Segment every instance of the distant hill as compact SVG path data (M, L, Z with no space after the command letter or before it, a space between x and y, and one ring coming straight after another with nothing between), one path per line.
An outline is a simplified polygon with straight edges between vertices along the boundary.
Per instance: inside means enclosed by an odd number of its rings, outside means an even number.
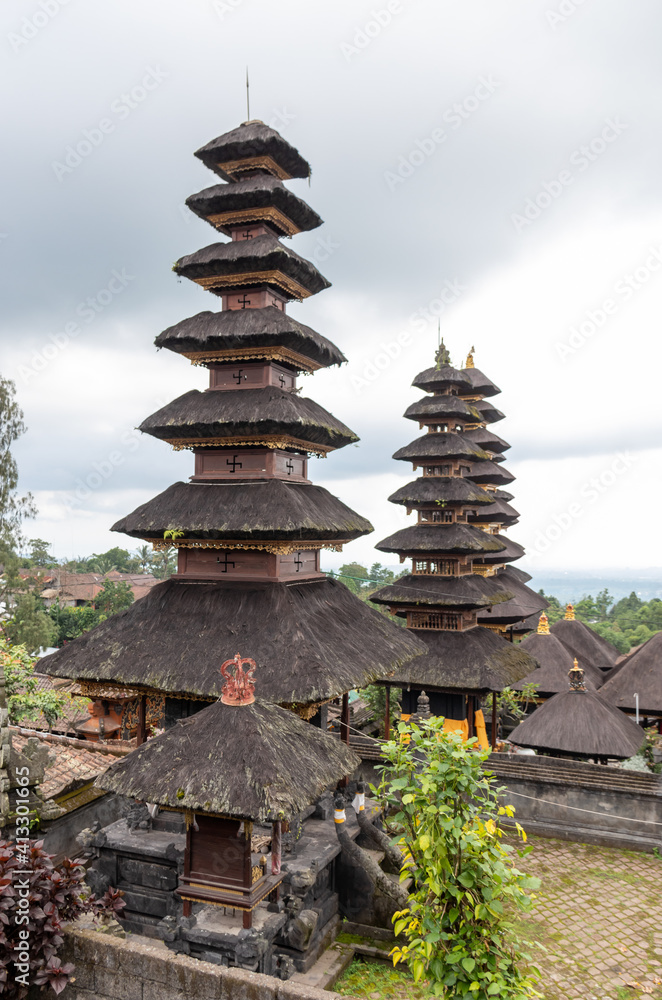
M543 589L545 593L555 596L563 603L573 603L590 594L595 597L599 591L607 588L616 601L628 596L633 590L641 600L646 602L654 598L662 598L662 568L641 571L636 575L630 571L606 571L602 573L562 573L552 570L546 571L537 569L527 569L532 573L533 579L528 585L537 591Z

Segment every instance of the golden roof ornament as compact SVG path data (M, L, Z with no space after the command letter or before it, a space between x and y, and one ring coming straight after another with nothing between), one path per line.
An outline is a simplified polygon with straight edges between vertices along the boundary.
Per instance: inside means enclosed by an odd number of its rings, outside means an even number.
M571 689L574 690L584 691L586 690L584 682L584 670L580 668L576 656L574 659L573 666L568 673Z
M466 361L465 368L475 368L474 361L474 356L475 348L476 347L472 346L469 353L468 353Z
M550 634L549 620L546 614L542 612L539 618L539 622L537 630L537 634L542 635L546 635Z
M569 603L566 607L564 618L564 620L569 621L575 621L575 615L574 606Z

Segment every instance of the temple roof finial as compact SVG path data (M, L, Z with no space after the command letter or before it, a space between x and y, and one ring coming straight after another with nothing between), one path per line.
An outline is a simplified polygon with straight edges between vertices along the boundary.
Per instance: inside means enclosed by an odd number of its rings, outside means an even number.
M565 611L564 620L569 621L575 621L575 613L573 604L568 603Z
M444 343L443 338L440 341L439 346L435 354L436 369L440 369L442 365L450 365L450 355L448 350Z
M476 347L472 346L469 353L468 353L466 361L465 368L475 368L474 361L474 356L475 348Z
M537 630L537 634L541 635L545 635L550 634L550 630L548 616L543 612L539 618L539 622Z
M242 658L238 652L232 659L228 659L220 666L220 672L225 679L220 700L223 704L235 706L252 704L255 700L255 693L254 675L256 668L256 662L251 658ZM244 671L244 664L248 665L248 669Z
M574 658L573 666L568 673L570 681L571 689L575 690L584 691L586 690L584 682L584 670L579 667L577 657Z

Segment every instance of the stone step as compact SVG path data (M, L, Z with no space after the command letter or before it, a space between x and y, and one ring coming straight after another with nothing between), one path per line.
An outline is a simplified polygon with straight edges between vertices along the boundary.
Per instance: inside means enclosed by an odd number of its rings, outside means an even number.
M354 947L350 944L336 942L324 952L313 966L306 973L296 973L290 978L289 982L325 990L330 990L351 962L354 955Z

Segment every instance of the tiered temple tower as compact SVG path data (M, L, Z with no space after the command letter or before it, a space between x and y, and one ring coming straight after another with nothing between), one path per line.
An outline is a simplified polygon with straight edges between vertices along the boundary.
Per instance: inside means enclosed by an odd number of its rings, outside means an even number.
M318 404L300 395L298 376L346 361L334 344L287 314L287 305L330 287L314 266L284 245L280 239L321 225L318 215L283 184L284 179L309 177L309 164L276 131L254 120L210 142L195 155L225 181L190 197L186 203L197 215L231 238L179 259L173 269L222 300L222 312L203 312L162 332L156 343L209 370L209 389L189 391L147 418L139 429L195 456L191 482L179 482L116 523L112 529L160 547L175 546L178 554L178 573L120 615L112 618L43 661L45 671L78 679L90 696L110 701L122 690L145 696L155 690L166 694L166 726L221 695L218 662L238 652L261 663L261 697L296 708L304 717L321 719L319 708L326 702L391 673L423 649L415 639L320 572L320 549L335 548L372 530L371 524L307 477L310 455L324 456L358 439L353 432Z
M416 512L417 523L377 543L379 551L398 554L401 562L412 559L412 573L375 593L370 599L388 606L393 614L406 618L408 628L427 643L428 653L415 659L389 683L403 685L403 714L415 712L419 691L426 689L433 713L442 715L472 736L476 730L477 697L490 691L498 691L527 675L536 665L534 660L512 643L512 632L523 620L546 606L546 601L524 585L530 577L508 565L523 554L523 548L502 534L519 516L510 505L511 494L502 489L515 478L502 465L504 452L510 445L486 427L504 416L488 399L500 390L475 367L471 353L463 370L454 369L442 341L434 367L419 374L412 383L430 394L404 412L427 433L396 452L393 458L411 462L423 475L395 492L389 500Z

